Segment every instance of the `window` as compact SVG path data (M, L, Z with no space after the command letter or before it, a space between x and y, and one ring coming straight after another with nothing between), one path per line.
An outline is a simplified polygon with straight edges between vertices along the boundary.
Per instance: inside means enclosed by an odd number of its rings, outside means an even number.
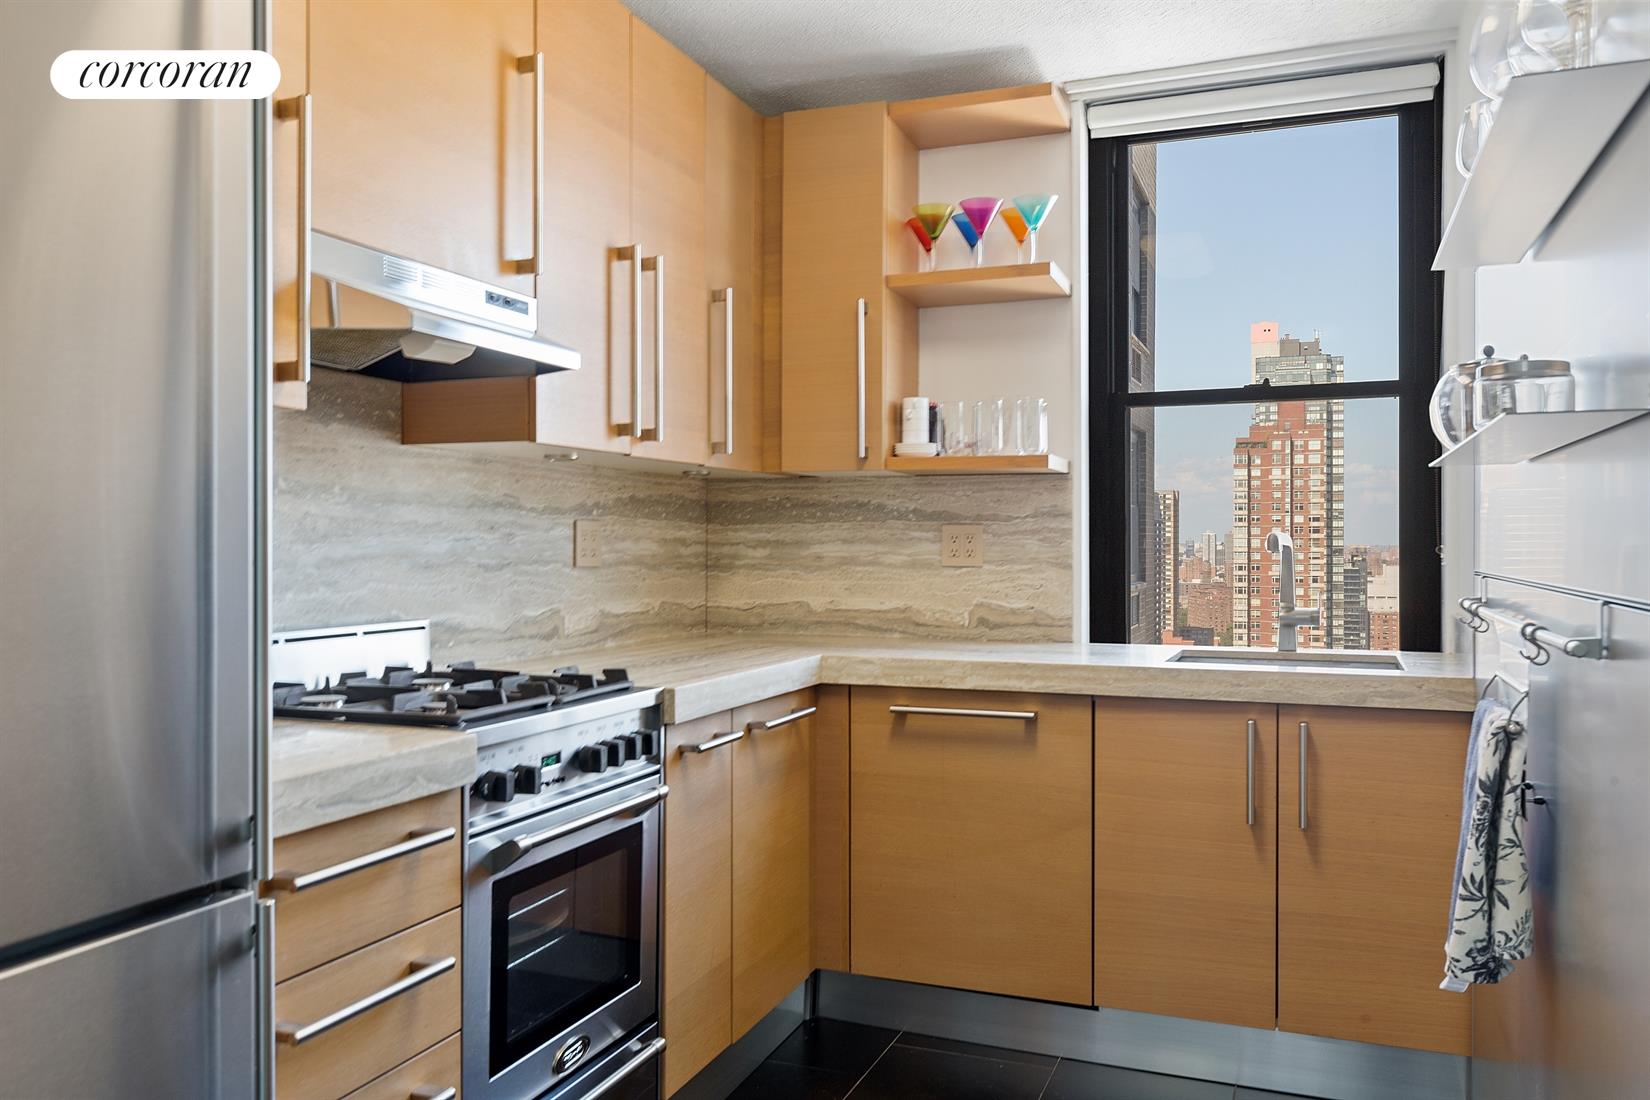
M1320 609L1317 627L1301 631L1301 647L1438 649L1439 641L1438 485L1425 407L1439 364L1440 280L1429 268L1439 235L1439 116L1435 99L1351 112L1170 131L1104 134L1091 142L1091 505L1091 629L1093 640L1268 646L1276 644L1280 564L1264 543L1275 528L1293 536L1297 607ZM1166 545L1161 500L1178 492L1177 529L1200 561L1197 573L1180 568L1177 548ZM1373 632L1371 614L1388 616Z

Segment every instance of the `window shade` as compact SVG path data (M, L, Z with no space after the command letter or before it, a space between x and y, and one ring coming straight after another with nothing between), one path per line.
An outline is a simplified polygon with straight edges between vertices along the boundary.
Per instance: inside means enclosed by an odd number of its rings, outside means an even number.
M1430 99L1441 77L1438 63L1429 62L1348 73L1226 88L1216 90L1091 104L1087 109L1087 122L1093 139L1161 131L1220 126L1396 105Z

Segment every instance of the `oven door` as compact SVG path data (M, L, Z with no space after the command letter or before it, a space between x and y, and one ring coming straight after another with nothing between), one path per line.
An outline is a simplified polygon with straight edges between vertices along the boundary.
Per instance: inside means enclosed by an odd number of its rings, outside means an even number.
M472 1100L523 1100L543 1094L612 1045L657 1018L659 859L664 788L655 777L470 838L467 848L464 981L464 1089Z

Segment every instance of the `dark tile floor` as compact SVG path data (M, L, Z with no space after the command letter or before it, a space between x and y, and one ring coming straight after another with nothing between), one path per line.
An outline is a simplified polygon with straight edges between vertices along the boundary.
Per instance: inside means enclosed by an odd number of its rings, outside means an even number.
M800 1025L732 1095L729 1100L957 1100L1298 1100L1278 1094L1218 1083L1149 1073L818 1018Z

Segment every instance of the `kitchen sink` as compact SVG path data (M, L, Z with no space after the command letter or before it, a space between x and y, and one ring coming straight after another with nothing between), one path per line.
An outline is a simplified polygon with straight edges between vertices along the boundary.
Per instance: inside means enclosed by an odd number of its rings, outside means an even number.
M1198 664L1237 664L1286 668L1311 667L1362 670L1402 670L1404 666L1396 654L1359 651L1315 650L1291 652L1235 647L1182 648L1167 658L1167 663Z

